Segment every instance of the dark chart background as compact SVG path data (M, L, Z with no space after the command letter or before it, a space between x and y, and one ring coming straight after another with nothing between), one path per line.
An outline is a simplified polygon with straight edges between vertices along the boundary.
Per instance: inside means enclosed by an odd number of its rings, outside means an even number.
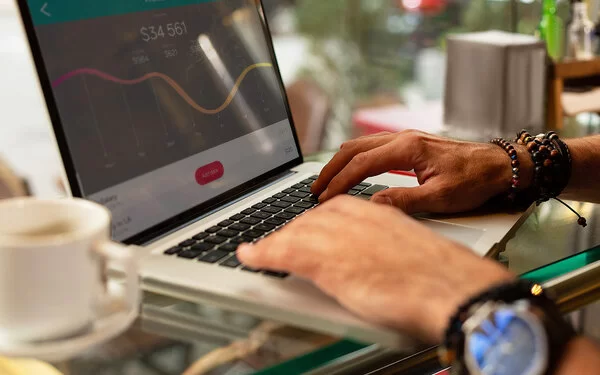
M274 69L262 67L251 70L241 83L239 92L230 106L217 114L204 114L191 107L172 86L157 77L137 84L123 84L88 74L75 75L53 89L70 150L85 194L89 195L255 131L285 119L287 115ZM246 68L257 63L271 63L265 38L261 34L260 18L255 9L246 0L225 0L189 6L37 27L37 31L47 69L52 83L67 73L83 68L95 69L122 80L133 80L152 72L159 72L172 78L201 107L214 110L224 103L232 89L217 72L205 49L200 46L199 35L207 35L232 80L236 81ZM243 31L253 33L255 50L245 44L234 26L236 17L231 17L237 9L243 16L244 24L253 26ZM147 34L150 26L162 26L165 36L146 42L141 31L144 26ZM184 21L188 34L169 37L166 24ZM260 61L256 61L256 51L260 51ZM248 106L239 104L244 100Z

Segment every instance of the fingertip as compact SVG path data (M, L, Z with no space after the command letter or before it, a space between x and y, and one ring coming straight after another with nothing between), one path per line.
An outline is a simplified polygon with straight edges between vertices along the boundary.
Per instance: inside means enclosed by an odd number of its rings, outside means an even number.
M324 202L329 198L329 191L327 188L319 197L319 202L323 203Z
M253 245L248 243L244 243L239 246L237 250L237 255L240 260L244 263L248 262L253 260L254 256L254 247Z

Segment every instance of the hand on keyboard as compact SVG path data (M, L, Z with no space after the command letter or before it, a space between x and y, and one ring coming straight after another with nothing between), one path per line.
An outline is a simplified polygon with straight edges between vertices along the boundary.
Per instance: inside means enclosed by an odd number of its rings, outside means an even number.
M459 305L472 296L503 280L515 277L501 266L489 260L482 260L469 250L438 235L396 209L346 197L339 197L318 207L292 222L282 230L253 245L242 245L238 251L239 259L252 268L285 271L309 279L348 308L368 320L405 331L430 342L439 342L449 319Z
M441 138L416 131L406 131L394 134L386 133L361 138L347 142L323 170L318 180L313 184L312 191L322 202L344 193L353 186L369 177L374 176L393 170L415 171L422 186L414 188L399 188L387 190L374 195L373 200L379 203L393 204L409 214L424 212L439 213L453 213L471 210L477 208L495 196L508 193L513 172L506 152L495 145L464 142ZM526 188L533 178L533 163L524 146L516 146L522 162L520 172L522 188Z

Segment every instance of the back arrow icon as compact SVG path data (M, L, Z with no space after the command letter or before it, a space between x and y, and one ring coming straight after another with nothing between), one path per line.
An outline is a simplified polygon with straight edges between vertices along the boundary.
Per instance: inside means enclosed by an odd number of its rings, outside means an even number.
M49 17L50 17L53 15L46 10L46 9L48 5L48 3L43 3L45 4L41 7L40 11L42 11L40 12Z

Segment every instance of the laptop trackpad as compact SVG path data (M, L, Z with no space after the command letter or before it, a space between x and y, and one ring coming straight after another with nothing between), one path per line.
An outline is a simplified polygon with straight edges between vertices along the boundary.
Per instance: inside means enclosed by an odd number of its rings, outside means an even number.
M472 248L479 240L483 236L484 232L483 230L469 227L425 219L420 219L419 221L434 231L457 242Z

